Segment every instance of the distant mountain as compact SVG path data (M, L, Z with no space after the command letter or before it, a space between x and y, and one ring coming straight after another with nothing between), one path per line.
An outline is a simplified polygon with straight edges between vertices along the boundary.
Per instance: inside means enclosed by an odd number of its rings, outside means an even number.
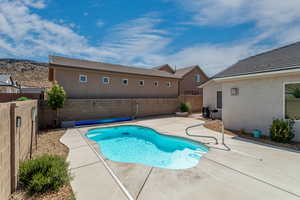
M3 58L5 59L0 59L0 74L8 74L12 75L13 79L15 80L22 85L27 86L45 87L49 87L52 85L51 84L48 80L48 64L46 63L42 63L29 60L23 60L15 59Z

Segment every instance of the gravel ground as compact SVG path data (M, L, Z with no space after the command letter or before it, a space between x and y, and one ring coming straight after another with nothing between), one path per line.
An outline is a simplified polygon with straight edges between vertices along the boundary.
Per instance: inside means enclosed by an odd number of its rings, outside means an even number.
M294 150L300 150L300 142L294 142L292 141L288 143L281 143L275 142L270 140L270 137L266 136L262 136L262 138L255 138L249 133L242 133L238 131L234 131L226 130L225 128L224 133L226 134L234 136L239 136L239 137L248 139L263 143L272 145L280 147L288 148ZM221 124L220 123L216 121L216 123L212 123L204 126L207 128L218 132L220 132L221 128ZM202 120L209 121L206 119L200 118Z
M48 130L50 131L45 131L41 132L38 136L38 142L37 147L33 153L33 157L37 157L46 154L58 155L63 157L66 158L68 154L68 148L59 141L59 140L65 132L67 130ZM50 192L42 195L37 195L30 197L26 195L24 191L18 191L13 194L10 200L71 200L75 199L70 185L69 184L62 187L57 191L54 192Z

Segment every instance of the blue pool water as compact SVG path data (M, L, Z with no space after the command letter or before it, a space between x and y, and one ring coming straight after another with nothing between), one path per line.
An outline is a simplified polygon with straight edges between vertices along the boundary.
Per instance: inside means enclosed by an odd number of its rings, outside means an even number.
M113 161L131 163L138 163L155 167L171 169L185 169L193 167L197 165L201 157L204 153L208 152L208 148L202 144L181 138L163 135L150 128L140 126L128 125L124 125L122 126L118 126L92 129L88 131L86 135L88 138L97 142L101 151L105 157Z

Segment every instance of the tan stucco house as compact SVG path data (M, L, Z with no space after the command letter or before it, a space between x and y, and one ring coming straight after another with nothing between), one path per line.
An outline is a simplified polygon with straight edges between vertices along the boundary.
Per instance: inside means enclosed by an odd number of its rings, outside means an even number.
M173 70L168 64L153 68L158 70L165 71L174 75L175 76L180 78L179 87L179 94L182 95L202 95L202 89L198 87L209 79L208 78L208 77L198 65L187 67L182 68L177 70Z
M258 129L262 130L264 134L268 135L273 118L288 118L296 120L295 127L295 140L300 140L300 94L298 94L300 90L300 42L276 49L254 56L242 60L214 76L208 81L200 86L203 90L203 106L218 110L218 114L222 119L226 128L234 130L244 129L247 131Z
M145 69L105 63L55 56L49 56L49 81L56 81L63 86L69 98L172 98L191 90L200 91L198 87L207 77L201 69L197 66L182 69L175 71L168 65L166 65L150 69Z

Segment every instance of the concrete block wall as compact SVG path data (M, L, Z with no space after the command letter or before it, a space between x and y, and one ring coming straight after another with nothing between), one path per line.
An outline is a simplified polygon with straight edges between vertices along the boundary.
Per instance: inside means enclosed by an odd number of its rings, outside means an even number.
M179 103L178 98L140 98L134 99L68 99L65 103L64 108L59 110L59 117L61 121L73 121L88 120L109 118L135 116L140 117L159 115L166 114L172 114L178 111ZM39 116L40 128L47 128L51 127L56 116L56 113L48 107L46 102L40 102L40 111Z
M192 112L200 112L202 111L203 103L203 96L201 95L182 95L184 96L180 96L179 99L180 102L189 102L191 105Z
M4 103L0 103L0 199L6 200L11 193L17 188L18 182L18 171L20 163L21 162L29 158L31 146L31 140L33 145L36 138L37 128L37 123L31 123L34 121L31 114L32 108L38 109L38 105L36 100L30 100L32 101L16 102ZM16 120L18 116L21 120L21 126L19 127L16 126Z
M16 123L16 119L17 117L21 117L21 126L19 127L15 127L15 135L14 133L15 139L15 164L14 169L16 169L14 173L14 176L15 184L18 180L18 172L19 166L21 162L27 159L29 159L31 145L33 146L35 143L35 139L37 131L37 121L32 119L32 109L34 108L38 109L37 101L18 101L20 102L15 102L16 108L15 106L14 113L14 126ZM13 189L16 188L17 184L16 184L14 186L13 184Z

